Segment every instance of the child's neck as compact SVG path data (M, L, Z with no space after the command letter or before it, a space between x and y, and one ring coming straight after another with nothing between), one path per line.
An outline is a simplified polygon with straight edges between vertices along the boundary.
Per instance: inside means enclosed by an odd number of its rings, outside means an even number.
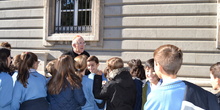
M162 73L161 75L162 79L176 79L177 77L177 75L171 75L166 73Z

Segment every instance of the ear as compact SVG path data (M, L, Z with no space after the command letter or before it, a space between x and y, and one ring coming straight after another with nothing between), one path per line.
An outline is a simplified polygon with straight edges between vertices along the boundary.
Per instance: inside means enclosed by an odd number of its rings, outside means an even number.
M157 66L159 71L161 72L164 71L162 66L158 63L156 61L156 66Z
M77 44L72 44L72 48L73 46L75 49L76 45Z
M220 78L216 78L216 80L219 86L220 86Z

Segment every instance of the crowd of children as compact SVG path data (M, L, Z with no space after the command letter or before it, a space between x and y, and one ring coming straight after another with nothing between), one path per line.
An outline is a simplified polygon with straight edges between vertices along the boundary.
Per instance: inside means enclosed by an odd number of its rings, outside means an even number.
M99 59L95 56L91 56L84 49L85 42L81 36L75 36L72 44L73 50L62 55L58 58L49 62L46 67L46 72L51 74L47 78L36 71L39 63L37 55L31 52L24 52L15 56L12 61L11 53L11 46L6 43L1 45L0 52L0 110L190 110L220 110L220 63L218 62L214 64L210 67L210 78L213 89L218 91L216 95L213 94L192 83L178 79L177 76L178 72L181 67L183 58L183 54L180 48L169 44L161 46L154 51L153 58L149 59L143 65L141 59L132 59L126 64L129 66L124 66L125 62L120 57L113 57L107 60L106 63L107 67L103 71L98 69L99 65ZM6 44L10 47L10 48L6 48Z

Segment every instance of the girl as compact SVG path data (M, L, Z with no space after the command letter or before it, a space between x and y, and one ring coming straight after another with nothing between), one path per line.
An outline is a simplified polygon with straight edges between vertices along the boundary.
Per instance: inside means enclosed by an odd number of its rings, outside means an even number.
M10 50L5 48L0 48L0 110L10 110L11 101L12 99L13 83L12 79L8 72L10 71L9 66L10 66L11 58L10 54Z
M18 69L18 73L17 80L15 83L13 95L12 107L11 105L12 110L19 110L17 109L24 110L39 110L39 109L43 110L47 110L48 108L48 103L46 100L47 93L46 92L46 79L43 75L39 74L36 70L38 68L38 64L39 64L38 58L34 53L30 52L27 52L23 54L22 53L21 58L22 62Z
M144 67L142 64L141 60L139 59L133 59L129 61L128 64L130 68L130 72L135 83L136 87L137 94L136 95L136 102L134 108L134 110L141 110L142 106L142 90L143 84L146 79Z
M56 74L52 75L52 78L49 80L48 85L48 100L50 103L50 105L49 110L81 110L81 106L83 106L86 102L86 101L82 88L81 82L81 78L75 74L74 65L74 61L71 56L67 55L63 55L59 57L55 64Z

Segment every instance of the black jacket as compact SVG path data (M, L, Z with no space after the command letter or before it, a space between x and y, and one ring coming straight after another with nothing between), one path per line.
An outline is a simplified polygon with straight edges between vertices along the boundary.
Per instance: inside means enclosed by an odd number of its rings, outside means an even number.
M93 91L95 98L100 99L106 100L107 101L107 105L106 110L133 110L134 105L135 103L136 93L136 89L135 84L131 76L129 71L123 71L125 70L119 71L119 72L112 80L108 81L102 88L102 76L98 75L95 75L94 80Z
M182 106L183 110L193 110L197 108L203 109L206 110L220 110L220 107L217 101L217 97L213 94L207 91L196 85L186 81L183 82L186 84L186 90L184 99L185 103L183 102Z
M83 53L79 54L75 53L73 50L73 49L69 51L62 54L63 55L68 55L72 56L73 59L78 56L81 55L87 55L85 56L90 57L90 55L87 51L83 51Z

